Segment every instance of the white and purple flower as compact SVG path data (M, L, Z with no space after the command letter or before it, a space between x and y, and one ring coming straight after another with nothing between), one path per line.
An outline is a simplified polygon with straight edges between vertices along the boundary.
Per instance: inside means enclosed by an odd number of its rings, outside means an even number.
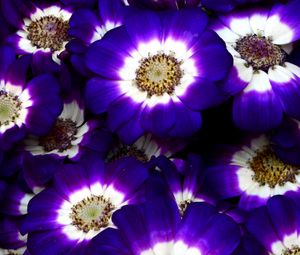
M19 29L15 34L7 38L7 41L13 45L17 53L21 55L28 54L33 54L41 52L45 53L45 55L50 55L55 62L59 64L61 63L60 55L65 49L66 44L70 41L70 37L68 33L69 27L69 21L72 14L70 10L62 7L58 5L54 5L45 7L41 7L33 5L26 13L26 14L21 24L16 24Z
M104 232L102 236L96 237L92 242L89 254L112 254L119 255L123 254L134 255L160 255L164 254L173 255L199 255L206 254L227 255L231 254L239 242L240 236L240 232L236 223L226 215L219 214L214 206L204 203L193 203L187 209L182 219L176 203L172 200L161 197L149 201L143 205L132 205L126 206L114 214L113 221L118 229Z
M299 67L287 61L287 57L291 52L293 48L292 43L296 41L300 38L300 27L298 17L298 10L300 7L300 1L291 1L287 4L276 4L270 9L261 7L246 9L247 10L233 12L227 15L220 16L214 23L212 27L226 43L228 50L234 58L234 65L223 86L224 91L230 95L236 94L234 98L233 107L233 118L236 125L241 128L246 130L262 132L278 126L282 120L283 113L298 119L300 118L300 85L299 83L300 71Z
M298 196L300 189L300 166L295 165L291 165L282 161L276 154L269 139L264 135L252 139L238 148L228 150L223 157L218 159L218 163L214 166L210 167L206 172L205 181L211 191L215 192L220 198L240 197L239 206L244 209L249 210L265 204L270 197L277 195Z
M136 203L144 200L141 191L142 185L147 177L147 169L139 162L131 158L116 161L110 164L106 165L100 160L94 157L89 157L80 164L75 164L65 165L57 171L54 181L53 187L47 188L30 200L28 208L28 213L21 227L22 234L28 233L28 249L33 254L46 254L59 255L65 253L79 252L86 250L90 240L107 228L114 226L111 220L111 218L115 211L127 204Z
M108 124L111 130L116 132L129 143L134 141L146 132L159 136L185 137L195 133L201 126L201 116L199 111L219 103L223 98L219 93L215 83L225 77L229 68L232 63L232 59L220 38L212 30L206 30L208 18L201 10L192 9L165 13L165 15L149 12L138 14L126 19L123 26L111 30L105 37L91 45L88 50L85 58L87 67L97 75L87 83L85 98L88 107L96 114L108 112Z
M300 251L300 242L299 225L300 227L299 209L298 205L292 200L283 196L275 196L268 201L266 205L255 210L249 218L246 226L249 231L264 248L264 254L281 255L297 255Z
M25 56L15 60L15 52L10 48L5 46L0 49L4 64L1 69L0 76L0 142L0 147L9 147L11 143L22 139L27 131L32 134L39 135L43 135L48 132L61 110L62 104L60 96L60 86L57 80L52 76L48 74L39 75L27 82L27 74L30 61L29 57Z

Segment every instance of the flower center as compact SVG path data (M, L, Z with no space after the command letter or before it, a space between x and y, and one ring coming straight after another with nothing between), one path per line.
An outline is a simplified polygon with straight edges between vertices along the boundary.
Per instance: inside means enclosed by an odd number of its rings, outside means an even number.
M8 250L6 254L9 255L19 255L22 254L18 252L13 250Z
M49 48L53 51L57 51L63 49L63 43L69 40L68 32L69 26L69 22L57 17L51 15L49 16L41 17L40 19L31 22L27 28L28 32L28 38L35 47L45 49Z
M285 250L282 255L300 255L300 247L294 247L291 249Z
M191 199L186 199L188 200L181 201L178 206L179 206L180 214L182 218L186 210L190 203L191 205L192 201Z
M72 141L76 139L75 135L77 134L77 128L76 123L69 119L61 119L59 118L56 122L55 126L52 129L49 134L45 136L40 138L39 144L43 147L46 152L51 152L49 151L57 150L60 152L62 152L72 147Z
M261 185L269 185L270 188L274 188L277 184L281 186L288 182L296 183L296 175L299 170L294 166L285 163L277 157L277 155L268 147L263 150L257 152L256 156L253 157L249 164L254 173L253 179Z
M136 147L135 145L126 145L120 144L116 149L109 153L108 158L107 157L108 162L112 162L125 157L133 157L137 159L139 161L143 163L145 163L149 161L149 159L145 153L145 151Z
M256 35L249 35L244 37L243 37L236 42L236 46L235 48L241 56L248 64L248 65L252 66L254 70L259 70L268 71L269 68L277 65L281 65L285 62L286 54L278 45L273 44L271 40L265 37Z
M19 118L21 109L21 103L18 98L17 96L12 95L7 92L0 90L0 126L7 126L16 121L17 118Z
M86 233L90 231L90 230L99 231L100 229L108 226L112 215L112 212L115 208L113 204L107 199L102 196L93 195L82 200L75 205L71 208L72 212L70 213L70 217L72 220L72 224L77 227L77 229L82 231Z
M172 94L174 91L176 86L179 85L181 79L183 75L181 68L181 62L176 59L173 54L169 55L163 53L159 53L153 56L150 56L142 60L138 69L136 73L135 85L142 91L146 91L149 96L157 95L161 96L165 93Z

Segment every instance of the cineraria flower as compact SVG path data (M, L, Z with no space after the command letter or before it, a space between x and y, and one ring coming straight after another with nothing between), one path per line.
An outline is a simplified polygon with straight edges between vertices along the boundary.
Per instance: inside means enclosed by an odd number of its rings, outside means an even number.
M28 251L26 249L27 235L22 236L19 231L20 220L21 221L20 217L9 217L1 215L0 226L0 254L3 255L30 255Z
M138 7L150 8L155 10L172 9L180 9L186 7L200 6L200 0L159 0L161 1L153 0L121 0L123 1L125 5L132 5Z
M15 54L9 47L3 47L0 49L2 58L4 63L0 72L0 145L5 147L9 146L13 142L21 139L24 135L24 127L32 134L39 135L43 135L50 129L61 110L60 87L56 79L52 75L45 74L37 76L28 82L26 80L29 61L29 57L25 56L15 60Z
M29 233L28 238L28 249L31 254L49 254L53 255L68 254L80 252L84 252L87 248L89 241L105 229L113 226L111 218L115 211L119 209L124 205L139 202L142 197L141 191L142 185L147 177L147 169L139 162L131 158L120 160L104 166L103 162L93 157L88 157L79 164L65 165L58 170L54 179L53 187L47 188L30 200L28 208L28 213L23 222L21 229L21 234Z
M282 196L275 196L268 201L266 205L255 210L250 217L247 223L247 227L250 232L264 247L266 252L262 254L279 255L296 255L300 253L300 237L299 233L300 219L299 209L292 199Z
M231 254L239 242L240 234L238 226L230 217L218 213L214 207L205 203L193 203L187 209L182 219L176 203L172 200L161 198L157 198L149 201L142 206L134 205L130 205L123 208L114 214L113 221L118 228L115 232L111 231L105 231L102 236L95 238L89 254L112 254L119 255L123 254L134 255L160 255L164 254L173 255L199 255L204 254L227 255Z
M285 119L281 125L277 129L272 132L271 140L273 144L272 145L277 154L286 162L293 164L300 165L300 156L299 158L300 152L300 123L298 120L292 119Z
M120 158L131 156L142 162L146 163L150 161L152 157L157 157L161 155L168 157L170 157L184 147L186 143L185 141L178 139L160 139L153 136L149 134L141 136L137 141L130 145L127 145L120 142L115 146L110 151L107 156L107 161L110 162Z
M84 55L87 46L96 41L101 39L107 32L121 25L123 22L124 17L128 14L130 8L126 7L121 4L120 0L99 0L98 3L99 8L97 12L93 11L89 9L79 9L73 13L69 23L70 27L69 30L69 34L73 39L69 44L68 42L67 48L72 54L71 59L72 63L77 70L84 74L86 73L86 68L84 64Z
M85 58L87 67L97 75L87 83L86 92L86 104L96 114L108 112L108 124L111 130L115 131L122 137L127 137L127 141L134 141L146 132L159 136L164 136L168 135L182 137L195 133L201 127L201 116L199 111L209 107L221 101L215 82L224 78L232 62L230 55L226 50L223 41L212 31L206 30L207 22L207 16L199 10L189 9L176 12L157 13L147 12L138 14L126 19L123 26L114 29L108 32L105 37L91 45L88 50Z
M149 192L153 193L158 196L163 195L161 190L165 190L164 193L169 195L176 203L180 211L180 214L183 215L190 204L194 202L204 201L209 202L207 198L201 193L201 188L204 176L204 174L201 157L192 154L188 156L186 161L181 160L177 159L169 160L163 156L159 157L156 161L157 169L160 173L159 175L156 171L152 173L153 180L150 179ZM160 180L162 176L164 180ZM158 185L157 187L153 185Z
M21 55L30 53L34 54L38 52L43 52L47 55L50 54L56 63L60 64L60 60L59 55L65 50L65 46L70 39L68 33L69 25L69 21L72 14L70 11L57 5L53 5L45 8L40 8L36 6L27 15L23 20L23 24L18 24L19 30L7 39L14 47L17 53Z
M269 198L275 195L298 195L300 184L300 167L283 162L275 153L270 142L265 135L250 140L250 142L231 151L228 150L226 155L217 165L210 168L206 172L206 182L213 191L222 198L226 198L240 196L239 206L244 209L249 210L266 203Z
M24 140L25 150L30 152L33 156L50 154L56 158L68 158L72 160L77 160L88 150L96 151L100 153L107 149L111 139L101 128L97 120L92 120L84 121L84 109L77 99L64 104L63 110L56 120L55 124L52 128L46 135L38 137L36 136L30 136Z
M238 94L234 97L233 108L233 118L236 125L240 128L253 131L265 131L275 127L281 123L283 113L298 119L300 118L300 86L299 82L300 72L300 67L286 61L287 56L292 50L292 43L300 38L300 26L298 15L298 11L300 7L300 1L294 0L287 4L278 4L273 6L270 10L261 8L249 9L247 11L231 13L226 16L221 16L219 20L214 23L213 28L226 43L227 48L234 58L234 65L229 76L224 83L224 89L227 94Z

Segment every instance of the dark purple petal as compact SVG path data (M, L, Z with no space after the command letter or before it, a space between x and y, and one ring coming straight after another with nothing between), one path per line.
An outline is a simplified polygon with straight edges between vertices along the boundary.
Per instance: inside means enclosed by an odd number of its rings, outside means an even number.
M146 105L142 113L141 118L141 125L143 129L158 136L163 136L175 125L176 119L175 108L174 103L170 98L168 102L166 103L159 103L153 106Z
M262 132L278 126L282 120L282 107L279 101L273 91L266 91L262 93L253 91L245 93L244 92L238 95L234 98L233 109L233 119L237 127L247 130L258 132Z
M92 78L94 79L89 80L86 87L85 96L85 100L87 105L93 112L98 114L107 111L108 108L111 103L122 95L125 94L121 91L119 82L117 81L106 80L97 78Z

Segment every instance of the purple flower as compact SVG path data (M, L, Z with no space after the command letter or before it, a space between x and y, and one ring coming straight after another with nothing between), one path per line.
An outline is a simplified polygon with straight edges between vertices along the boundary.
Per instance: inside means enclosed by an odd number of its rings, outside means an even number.
M1 67L0 76L1 81L0 84L0 142L1 146L8 147L14 142L23 138L25 134L25 130L32 134L38 135L42 135L48 132L61 110L62 104L60 97L60 87L57 80L52 76L48 74L39 75L27 82L27 75L30 58L28 55L15 60L15 53L8 47L2 47L0 50L0 54L5 60Z
M266 205L255 210L247 222L247 229L265 249L266 252L261 254L289 255L298 254L300 250L299 233L300 220L299 215L299 209L293 200L287 198L282 196L275 196L268 201Z
M67 48L71 53L71 60L73 65L79 72L84 74L88 73L84 64L84 54L86 50L87 46L96 41L101 39L106 33L112 29L117 27L123 24L123 20L127 15L131 14L131 8L125 6L118 0L99 0L98 2L99 6L98 11L96 11L89 9L79 9L72 14L69 25L70 25L69 32L70 36L74 39L69 43L68 42Z
M291 165L282 161L276 154L273 149L270 140L264 135L252 139L248 142L243 144L238 148L234 148L227 150L224 156L218 159L216 165L209 168L206 172L206 182L207 188L214 192L221 198L240 197L239 206L244 209L249 210L265 204L270 197L277 195L298 196L300 184L300 170L299 166Z
M85 121L84 116L84 109L78 100L73 100L64 104L63 110L56 120L55 124L49 132L44 136L39 137L35 136L30 136L25 139L25 150L30 152L32 156L41 155L54 155L58 158L68 158L72 160L79 160L82 155L90 151L95 151L99 153L104 152L110 144L111 137L102 130L99 121L93 119Z
M19 231L19 226L22 219L19 217L13 217L1 216L0 223L0 254L7 255L13 254L16 255L30 255L26 248L27 236L27 235L22 236Z
M65 165L58 170L52 187L47 188L30 200L28 208L28 213L21 227L22 234L29 233L28 244L29 251L33 254L46 254L58 255L64 253L68 253L72 251L77 252L85 250L90 240L92 239L105 229L113 226L111 218L115 211L127 204L136 203L142 199L141 186L147 177L147 169L140 163L132 159L128 159L119 161L106 165L101 161L94 157L90 157L79 164Z
M55 62L59 64L61 63L60 55L65 49L66 45L70 39L68 32L69 26L69 21L72 14L69 10L58 5L54 5L45 7L39 7L31 4L29 10L25 11L25 16L21 22L16 24L19 30L15 34L8 37L7 40L11 45L13 45L17 53L21 55L26 54L33 54L43 52L46 56L50 55Z
M272 9L260 8L252 8L231 13L225 16L220 16L218 20L214 23L213 28L223 39L226 42L227 48L234 58L234 65L223 86L224 91L230 95L236 94L234 98L233 107L233 119L236 125L242 129L259 132L268 130L277 126L281 123L283 113L298 119L300 118L300 88L299 84L300 68L292 63L286 61L287 56L293 49L292 43L300 38L300 28L297 11L300 7L300 1L290 1L290 3L285 5L281 4L274 5Z
M107 156L107 161L110 162L120 158L129 157L134 157L138 160L142 162L146 163L150 161L154 158L163 155L169 158L177 152L181 150L186 144L186 141L182 139L161 139L154 137L149 134L142 136L131 145L127 145L121 142L116 143L109 152Z
M85 58L87 67L97 75L87 83L85 98L89 108L96 114L108 112L108 124L111 130L116 132L128 143L134 142L140 136L146 132L159 136L185 137L195 133L201 127L201 116L199 111L218 103L223 99L220 95L215 83L225 77L232 60L223 43L217 35L212 31L205 29L207 25L207 16L199 10L190 9L177 12L170 12L159 14L147 12L127 18L124 25L111 31L102 39L92 44L89 48ZM214 59L220 59L215 63Z
M230 217L218 213L214 207L205 203L193 203L187 209L182 220L176 203L172 200L162 198L158 198L150 201L141 206L133 205L124 207L113 215L113 221L119 230L111 231L105 231L102 236L98 236L93 242L89 254L103 254L107 255L112 254L119 255L123 254L130 255L140 254L141 255L157 255L161 254L180 255L196 255L205 254L228 255L232 252L239 242L240 235L238 226Z
M191 203L202 201L209 202L213 202L208 199L202 192L202 185L204 177L204 170L203 166L202 159L198 156L192 154L188 156L186 161L178 159L173 159L169 160L161 155L156 161L156 170L158 171L153 171L148 183L148 192L149 194L160 197L163 194L168 194L176 203L180 211L180 214L183 215Z

